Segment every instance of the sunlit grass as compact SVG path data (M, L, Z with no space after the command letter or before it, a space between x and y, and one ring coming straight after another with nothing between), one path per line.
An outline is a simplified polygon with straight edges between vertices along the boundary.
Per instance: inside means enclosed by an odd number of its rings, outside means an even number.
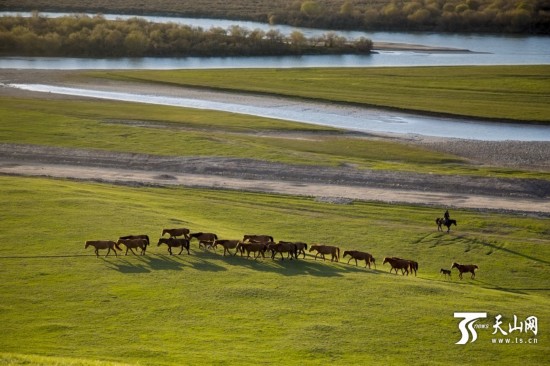
M137 188L36 178L0 177L1 228L0 235L0 320L4 334L0 339L0 364L101 364L109 362L148 365L212 364L375 364L409 365L412 352L422 359L422 364L464 364L464 357L486 365L504 361L508 365L536 364L550 351L543 331L550 326L549 287L550 243L548 239L549 219L458 210L451 212L459 224L450 234L437 232L433 219L442 209L363 202L346 205L323 204L312 199L276 195L178 188ZM370 270L350 264L315 261L310 257L297 261L252 260L199 250L194 241L191 255L169 257L165 247L150 246L147 256L95 257L91 249L84 250L84 240L115 238L130 233L148 233L155 244L163 228L184 226L196 231L214 231L224 238L240 238L245 233L268 233L277 239L336 244L343 249L367 250L377 258L377 269ZM453 344L460 338L454 311L488 311L491 318L500 313L509 321L513 317L538 316L540 344L497 348L490 343L491 331L479 331L479 340L465 348ZM389 267L382 265L382 257L394 255L417 259L421 265L418 278L389 274ZM476 280L444 279L438 272L454 261L480 265Z
M162 83L240 91L249 91L330 101L385 107L427 113L438 113L490 119L550 123L550 65L536 66L487 66L380 68L322 68L292 69L236 69L229 73L224 70L181 70L159 71L144 70L134 71L92 72L89 76Z

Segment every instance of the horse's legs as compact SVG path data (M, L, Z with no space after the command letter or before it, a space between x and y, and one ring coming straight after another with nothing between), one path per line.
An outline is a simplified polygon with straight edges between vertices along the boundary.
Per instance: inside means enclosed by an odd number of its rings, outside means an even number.
M98 252L98 248L95 248L95 253L97 258L99 256Z

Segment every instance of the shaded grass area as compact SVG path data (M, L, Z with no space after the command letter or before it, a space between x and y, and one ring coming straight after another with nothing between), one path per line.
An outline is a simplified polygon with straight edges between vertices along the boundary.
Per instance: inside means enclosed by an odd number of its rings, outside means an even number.
M442 114L478 118L524 122L550 123L550 65L535 66L497 66L377 68L319 68L297 69L237 69L228 74L225 70L120 71L106 72L93 72L88 74L95 77L165 83L187 86L212 88L225 90L246 91L338 102L384 107L425 113Z
M455 174L510 176L548 179L548 173L476 166L461 158L394 141L372 138L325 127L220 112L110 101L54 100L28 99L4 97L0 99L0 110L2 117L0 128L0 142L92 149L170 156L213 156L247 158L288 163L328 166L351 164L364 168Z
M59 364L77 354L83 365L119 362L146 365L205 364L378 364L409 365L413 352L421 364L539 364L548 354L550 256L549 219L458 210L451 212L460 225L450 234L438 233L432 219L441 213L430 208L362 202L345 205L323 204L312 199L275 195L178 188L135 188L58 180L1 176L0 287L0 320L5 335L0 338L0 364L25 363ZM314 261L312 257L296 261L252 260L199 250L194 241L191 255L169 256L165 247L150 246L147 256L95 257L91 249L84 250L84 240L114 239L120 235L148 233L155 244L164 227L188 227L195 231L213 231L223 238L241 238L244 233L271 234L278 240L297 240L338 245L344 250L365 250L377 257L377 269L367 269L349 264ZM539 318L539 344L500 346L491 344L491 330L478 329L479 339L463 348L454 344L460 337L454 311L488 311L491 326L499 313L506 323L533 315ZM381 259L394 255L418 260L421 268L417 278L391 274ZM477 264L480 268L476 280L443 279L438 269L449 268L452 261Z

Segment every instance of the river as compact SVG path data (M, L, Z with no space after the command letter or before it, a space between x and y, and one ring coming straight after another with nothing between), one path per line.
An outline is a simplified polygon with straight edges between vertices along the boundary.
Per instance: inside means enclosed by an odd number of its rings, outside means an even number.
M368 56L347 55L335 56L265 57L162 58L80 59L74 58L0 57L0 69L182 69L205 68L252 68L341 67L428 66L457 65L518 65L550 63L550 36L452 35L448 34L371 32L338 32L349 38L364 36L379 42L388 42L468 49L473 52L442 53L412 52L382 52ZM506 140L531 141L550 141L550 126L513 124L433 117L356 107L326 108L320 103L294 103L288 100L283 103L267 106L247 103L250 99L244 98L242 103L230 102L198 97L190 98L127 92L117 92L94 89L64 88L48 85L10 85L14 87L30 90L126 101L169 105L192 108L209 109L324 125L358 131L499 141ZM270 25L251 22L237 22L222 20L157 17L144 17L150 21L164 22L169 21L206 28L215 26L226 28L236 24L251 29L273 29ZM308 37L321 34L327 31L281 26L274 27L285 34L299 29ZM123 17L119 15L105 15L106 19ZM47 16L60 16L52 13Z

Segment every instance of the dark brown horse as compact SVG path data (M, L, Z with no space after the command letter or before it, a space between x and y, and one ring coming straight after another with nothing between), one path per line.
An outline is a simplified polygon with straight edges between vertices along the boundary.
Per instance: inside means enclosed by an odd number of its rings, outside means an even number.
M343 257L345 258L348 254L350 257L349 261L348 259L348 264L353 259L354 259L356 263L356 267L358 264L358 260L365 260L366 265L364 266L370 269L371 267L371 263L372 263L376 266L374 257L370 254L366 252L351 250L353 251L344 251Z
M406 260L401 259L394 257L385 257L383 263L384 264L389 262L391 266L390 273L395 269L396 275L399 269L402 271L402 275L409 274L410 262Z
M331 256L331 262L334 261L338 262L339 261L340 253L340 248L334 246L322 245L317 244L315 245L311 245L309 252L316 251L315 260L320 253L324 261L326 260L325 255L326 254L330 254Z
M301 242L295 242L279 241L279 243L285 243L292 244L296 246L296 259L298 259L298 255L301 254L302 254L304 259L306 256L306 251L308 248L308 247L307 243Z
M448 229L447 231L449 234L451 225L453 225L457 226L457 221L453 219L437 218L436 217L435 221L437 225L438 229L438 231L443 231L442 228L443 225L447 227Z
M168 238L159 238L159 240L157 246L158 247L163 244L166 244L168 247L168 251L170 255L173 255L172 250L172 248L179 247L181 247L181 251L177 254L179 255L182 253L184 249L186 249L188 254L190 254L189 250L190 248L190 244L188 239L180 238L175 238L172 237Z
M142 239L146 241L146 245L147 247L150 243L150 240L148 235L143 234L141 235L132 235L122 236L118 238L121 239Z
M238 245L240 242L240 240L229 240L223 239L225 240L216 240L213 245L214 251L218 245L221 245L224 249L224 256L225 256L227 252L230 256L231 254L230 249L236 249ZM236 255L237 251L234 251L236 252L232 255Z
M293 257L297 258L297 248L295 244L290 242L284 242L280 241L279 243L275 244L276 243L271 243L267 244L267 250L271 250L272 254L271 258L275 260L276 253L279 253L281 257L281 260L284 260L283 253L287 253L287 259L289 258L291 261Z
M459 264L455 262L452 265L451 269L456 268L458 269L459 273L459 278L462 279L463 277L462 278L463 273L467 273L467 272L471 273L471 279L475 279L475 271L479 268L478 266L474 264L466 265Z
M118 245L122 244L126 246L126 250L125 255L127 255L129 249L135 256L137 254L132 250L140 248L141 250L141 255L145 255L147 244L146 240L142 239L118 239L117 243Z
M196 238L199 242L199 248L203 245L205 249L212 248L215 242L218 238L217 234L212 233L198 232L197 233L193 233L189 235L189 239L190 241L194 238Z
M190 230L186 228L175 228L173 229L163 229L161 236L163 236L167 233L168 233L170 237L184 236L185 239L189 239L189 236Z
M445 277L445 279L448 275L450 279L451 277L451 270L445 269L441 268L443 269L440 269L440 273L444 275Z
M405 259L397 257L392 257L393 259L402 260L409 262L409 271L412 275L413 272L415 276L417 275L418 267L419 267L418 262L417 262L413 260Z
M85 249L89 247L90 246L94 246L95 250L96 257L100 256L99 255L98 251L101 249L108 249L107 254L104 256L108 256L111 250L113 250L115 254L115 256L118 256L116 250L117 249L121 251L123 250L118 246L117 242L106 240L104 241L86 241L85 244Z
M264 259L265 257L265 253L267 249L268 244L264 243L245 243L241 242L236 247L237 251L241 251L242 253L246 252L247 254L247 258L251 257L250 256L250 253L257 253L254 257L254 259L258 258L261 255Z
M268 243L272 242L273 244L274 240L273 237L268 235L244 235L242 241L246 243L246 242L255 243Z

